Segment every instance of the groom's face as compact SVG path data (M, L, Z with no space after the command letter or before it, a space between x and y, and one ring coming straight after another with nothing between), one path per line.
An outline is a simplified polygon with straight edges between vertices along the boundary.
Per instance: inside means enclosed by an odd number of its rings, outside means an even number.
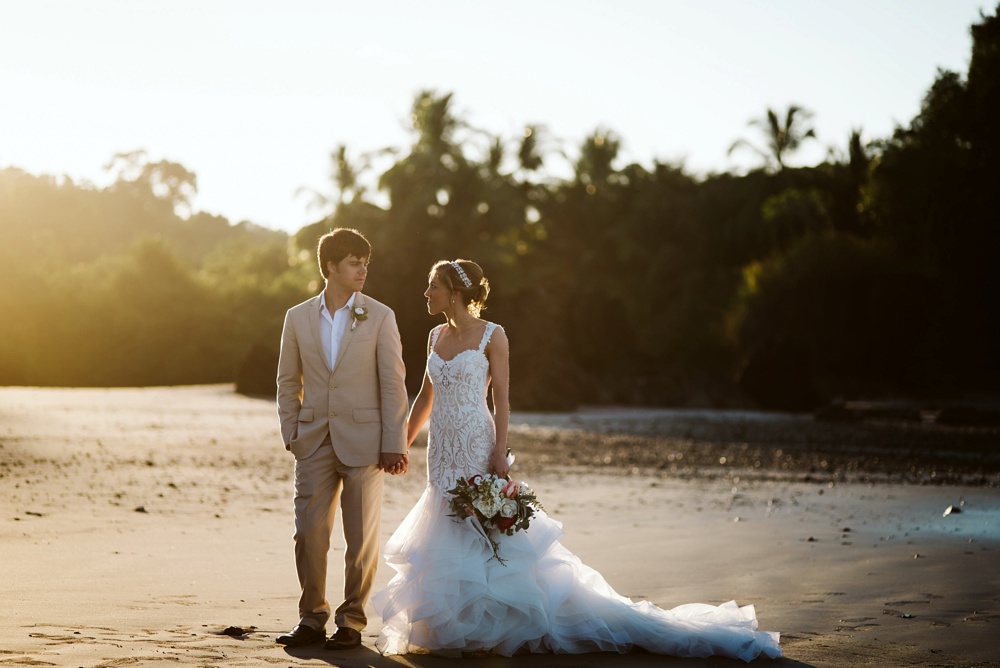
M329 270L328 281L337 284L348 292L362 291L367 275L368 259L352 255L348 255L338 263L329 262Z

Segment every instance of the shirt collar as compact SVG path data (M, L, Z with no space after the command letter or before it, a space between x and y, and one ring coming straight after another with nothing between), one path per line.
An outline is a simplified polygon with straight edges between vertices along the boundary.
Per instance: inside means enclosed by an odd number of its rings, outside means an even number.
M336 311L331 312L327 307L325 299L325 290L320 293L320 312L326 311L333 315ZM348 310L352 309L358 293L354 292L350 297L342 308L337 310L342 310L346 309Z

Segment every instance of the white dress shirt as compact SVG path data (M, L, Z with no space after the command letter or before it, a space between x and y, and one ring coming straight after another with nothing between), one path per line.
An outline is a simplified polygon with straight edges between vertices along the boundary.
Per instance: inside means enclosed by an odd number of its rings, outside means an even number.
M351 310L355 301L356 293L352 294L344 306L331 313L326 304L325 291L321 294L320 311L321 317L320 324L322 343L331 371L334 368L339 352L344 333L350 317Z

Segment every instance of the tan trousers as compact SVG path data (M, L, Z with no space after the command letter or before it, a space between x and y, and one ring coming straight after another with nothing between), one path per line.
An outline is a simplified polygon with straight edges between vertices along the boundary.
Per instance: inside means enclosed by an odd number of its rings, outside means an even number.
M319 629L324 628L331 615L331 608L326 598L327 563L337 500L340 496L343 527L346 544L344 602L336 609L335 622L338 627L347 627L360 631L366 626L367 620L364 609L369 597L376 572L379 553L380 527L384 474L376 466L352 467L344 465L336 455L328 438L314 454L305 459L296 460L294 473L295 547L296 568L302 592L299 603L300 624Z

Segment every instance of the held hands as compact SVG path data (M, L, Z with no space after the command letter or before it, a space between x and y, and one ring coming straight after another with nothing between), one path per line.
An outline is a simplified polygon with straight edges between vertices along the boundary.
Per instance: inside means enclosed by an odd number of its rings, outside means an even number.
M408 470L408 454L387 453L383 452L380 456L379 469L392 475L406 474Z

